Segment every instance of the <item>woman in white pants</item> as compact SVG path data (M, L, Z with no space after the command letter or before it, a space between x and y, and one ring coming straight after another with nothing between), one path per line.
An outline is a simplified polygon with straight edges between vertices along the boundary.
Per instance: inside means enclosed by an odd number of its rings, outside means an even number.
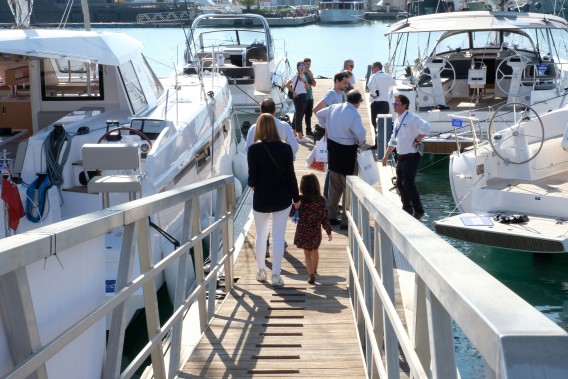
M270 220L272 214L273 261L272 272L272 286L283 286L284 284L280 274L282 261L284 254L284 236L289 213L293 201L296 207L300 206L298 186L293 164L293 155L291 147L281 141L273 116L269 114L261 114L257 120L254 138L255 143L249 147L247 155L249 171L248 185L253 189L253 212L256 228L255 252L257 263L257 280L266 281L266 271L265 260Z

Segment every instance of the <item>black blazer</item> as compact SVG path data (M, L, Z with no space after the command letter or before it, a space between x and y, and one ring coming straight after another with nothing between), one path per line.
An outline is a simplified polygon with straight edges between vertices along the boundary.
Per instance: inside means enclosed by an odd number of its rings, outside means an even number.
M299 191L293 163L293 155L291 147L287 144L280 141L274 142L258 142L253 144L249 147L247 155L249 175L248 180L248 186L254 187L253 204L253 209L258 212L267 213L279 211L286 209L294 202L299 201ZM278 169L264 147L265 145L278 165Z

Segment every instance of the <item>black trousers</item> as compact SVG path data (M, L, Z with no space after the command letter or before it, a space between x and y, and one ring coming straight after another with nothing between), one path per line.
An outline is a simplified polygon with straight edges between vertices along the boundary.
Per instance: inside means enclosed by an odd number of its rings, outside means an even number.
M418 153L399 155L396 168L396 184L400 194L403 210L412 215L415 214L424 214L424 210L420 198L415 182L417 172L421 157L422 156Z
M313 113L314 99L308 99L307 101L306 99L305 119L306 128L306 132L311 131L312 131L311 125L311 121Z
M308 96L304 93L302 94L298 94L294 99L294 103L295 109L294 118L293 122L295 131L303 134L302 124L307 104L306 96Z
M389 103L386 101L373 101L370 106L371 110L371 118L372 124L375 130L376 132L377 130L377 115L380 114L388 114L390 109L389 107Z

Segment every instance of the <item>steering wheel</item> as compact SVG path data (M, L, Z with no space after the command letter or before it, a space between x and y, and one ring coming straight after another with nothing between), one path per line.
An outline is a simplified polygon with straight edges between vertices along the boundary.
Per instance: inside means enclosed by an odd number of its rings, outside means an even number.
M116 131L126 130L132 132L148 142L151 150L152 146L152 143L148 136L142 132L136 129L128 127L118 127L108 131L101 136L97 142L97 143L101 143L104 140L112 133Z
M529 162L537 156L541 150L544 142L544 128L541 119L536 111L531 107L525 104L519 103L513 103L503 105L497 109L491 118L489 128L489 140L495 154L507 163L516 164L521 164Z
M426 76L431 83L433 77L432 68L428 66L428 62L434 60L432 59L438 60L442 60L443 66L436 72L441 79L443 72L449 71L452 82L449 88L443 92L444 95L451 91L456 82L456 72L454 67L449 60L443 57L430 57L421 65L422 69L418 77L421 83L420 77ZM427 67L429 70L429 72L426 72Z
M522 72L523 72L526 66L530 61L528 57L521 55L517 54L508 57L499 63L496 70L496 83L499 89L504 93L509 95L508 91L505 90L501 84L506 79L512 79L513 77L512 71L509 75L504 70L504 64L512 68L509 64L512 60L519 61L523 64L521 71L521 83L530 83L533 81L522 80L523 78Z

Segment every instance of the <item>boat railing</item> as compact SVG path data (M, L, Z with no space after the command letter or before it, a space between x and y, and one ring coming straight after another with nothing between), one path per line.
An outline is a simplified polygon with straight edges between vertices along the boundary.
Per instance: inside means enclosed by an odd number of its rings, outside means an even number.
M481 139L483 136L483 132L481 129L480 122L479 118L472 116L468 113L467 115L463 114L451 114L447 115L452 119L452 125L454 133L456 143L457 147L456 151L459 156L461 150L460 146L460 142L458 137L462 134L457 131L463 126L463 120L469 125L469 132L471 136L474 149L474 153L477 157L477 150L479 141L477 132L475 126L475 124L479 125L479 135Z
M3 322L9 349L13 353L14 367L2 377L9 378L48 377L50 359L64 361L67 353L72 355L78 341L88 339L88 349L81 350L80 354L100 357L100 361L87 377L99 377L100 372L104 378L132 377L149 356L154 378L169 378L178 372L190 355L186 345L182 346L182 333L197 329L200 336L204 332L215 311L216 296L206 297L206 293L215 294L217 289L217 279L221 271L225 278L225 290L230 292L233 281L233 264L234 244L233 230L235 203L233 176L220 176L215 178L133 201L7 238L3 239L0 248L0 288L10 291L11 296L2 296L0 302L9 320ZM66 324L60 319L40 320L42 314L35 311L29 282L37 282L38 278L28 277L32 264L43 275L41 265L60 265L62 274L70 255L84 249L84 243L103 242L107 235L121 228L122 242L115 294L105 299L103 283L94 280L92 287L101 294L99 303L75 304L73 312L68 308L65 315L80 313L76 321ZM156 263L151 262L149 216L176 206L183 207L183 223L180 244L174 251ZM132 295L143 290L148 342L126 368L121 369L122 353L127 322L127 303ZM155 279L176 262L178 267L172 316L164 321L159 318ZM207 194L216 199L213 222L206 228L201 227L199 197ZM203 239L210 238L210 271L206 276L203 269ZM195 284L186 283L191 269L191 254L195 260ZM55 330L39 333L40 323L57 325ZM111 317L108 339L105 344L105 322L107 316ZM132 270L138 264L141 273L133 278ZM78 282L60 283L67 288L76 287ZM184 317L188 311L197 315L190 320ZM138 252L139 262L134 262L134 251ZM52 303L55 309L63 307ZM69 369L71 362L67 362L65 367ZM105 252L102 245L99 251Z
M562 377L568 370L568 361L565 357L568 350L568 334L562 329L422 224L388 200L357 176L347 176L347 193L349 229L347 251L350 261L349 289L367 374L371 378L400 378L401 365L407 365L413 378L434 378L455 379L459 377L455 357L454 322L477 349L485 367L486 378L507 378ZM401 317L396 310L403 308L405 315Z

